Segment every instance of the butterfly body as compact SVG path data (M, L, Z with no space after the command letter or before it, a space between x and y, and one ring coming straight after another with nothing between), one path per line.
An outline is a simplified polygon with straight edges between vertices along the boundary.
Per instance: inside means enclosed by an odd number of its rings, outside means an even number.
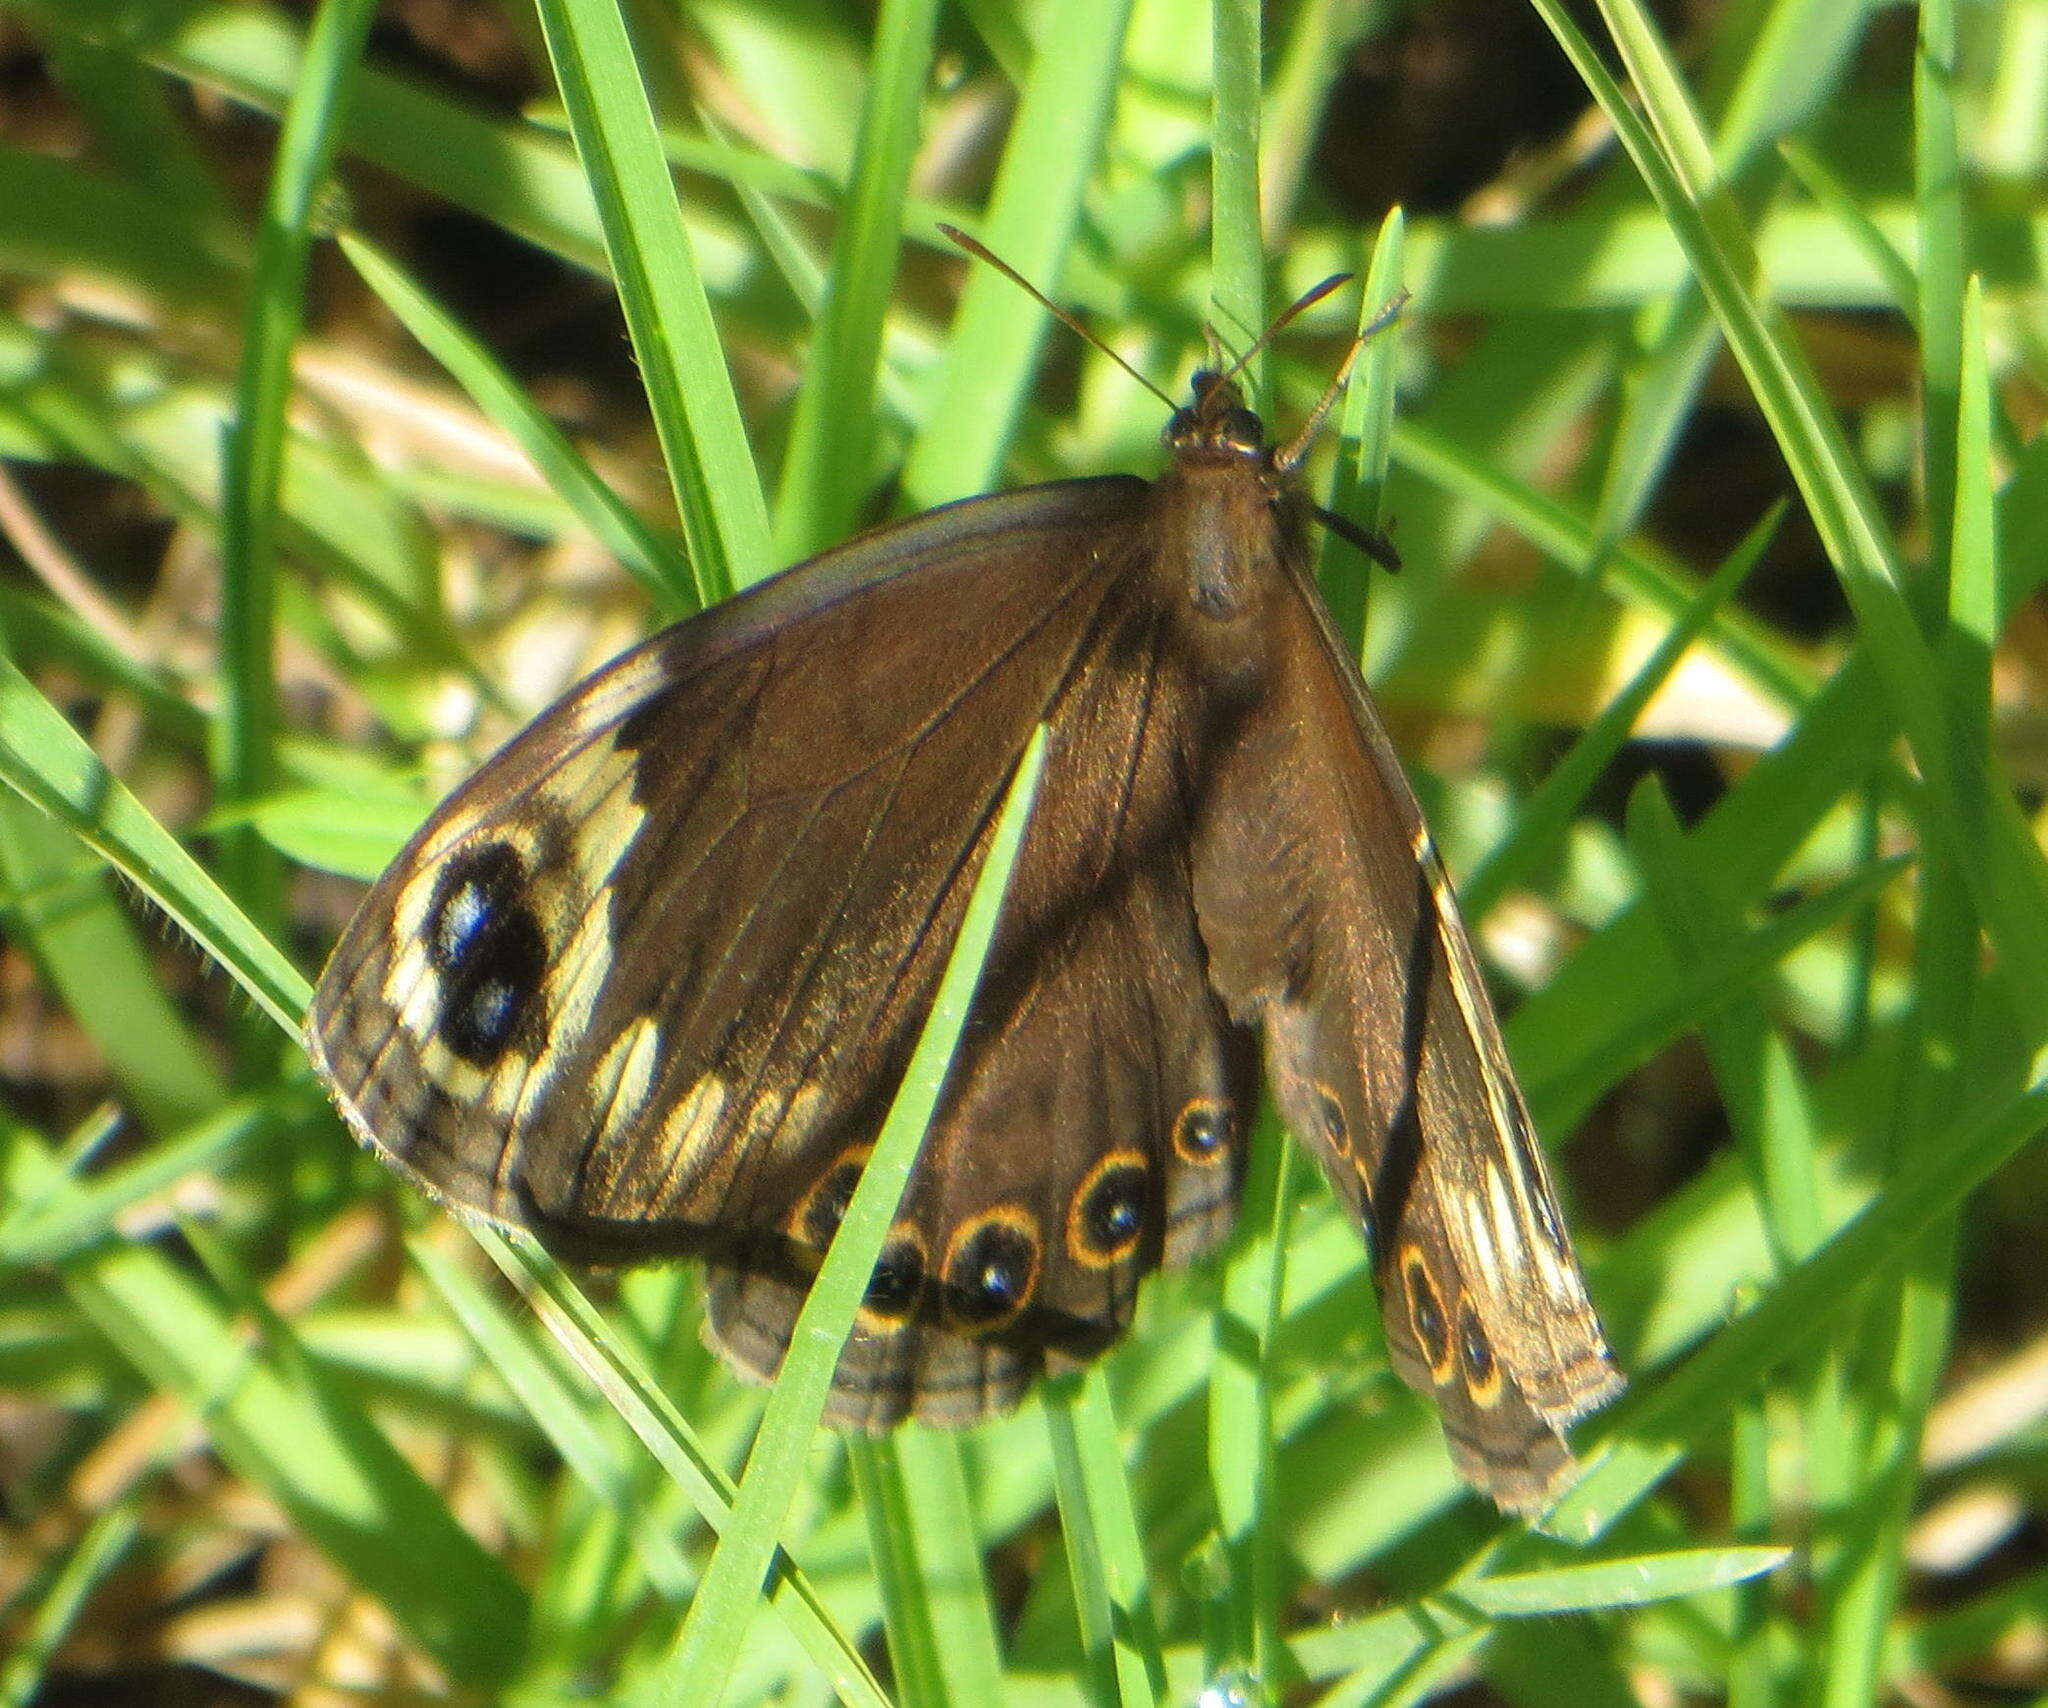
M1012 1403L1038 1372L1095 1356L1124 1328L1144 1274L1212 1250L1229 1232L1260 1075L1372 1238L1394 1362L1442 1405L1459 1466L1508 1507L1534 1505L1569 1461L1559 1431L1618 1387L1441 867L1362 683L1311 583L1307 499L1228 380L1206 375L1167 430L1173 463L1155 482L1104 476L964 501L862 537L658 636L604 668L529 726L438 809L369 894L324 974L307 1031L314 1056L357 1134L441 1198L589 1262L703 1256L710 1338L743 1373L771 1377L928 1008L1018 753L1041 721L1050 729L1046 775L959 1053L835 1383L829 1416L851 1426L969 1422Z

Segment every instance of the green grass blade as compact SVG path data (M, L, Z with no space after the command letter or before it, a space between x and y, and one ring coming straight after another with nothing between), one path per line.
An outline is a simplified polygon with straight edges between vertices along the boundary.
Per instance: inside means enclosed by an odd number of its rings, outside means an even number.
M146 1245L122 1244L87 1250L62 1266L63 1286L78 1307L154 1387L178 1398L203 1425L225 1462L285 1510L296 1529L328 1555L363 1592L379 1599L414 1640L458 1681L483 1686L505 1681L523 1654L527 1602L507 1571L455 1521L442 1495L428 1485L337 1383L308 1387L299 1358L252 1348L242 1327L186 1272ZM16 1142L7 1163L6 1192L63 1206L70 1188L40 1146Z
M49 1682L50 1663L77 1622L81 1611L137 1538L139 1499L132 1497L102 1511L81 1534L30 1614L19 1620L14 1650L0 1663L0 1708L31 1708L36 1701L49 1699L42 1687Z
M374 0L322 0L308 38L301 78L284 121L259 230L235 408L224 446L220 519L222 571L220 654L221 713L215 724L215 796L229 807L259 800L276 785L275 593L278 501L284 475L287 405L292 389L292 352L303 325L315 205L336 151L343 112L375 7ZM237 828L222 836L221 861L227 885L260 928L277 928L283 901L283 866L252 828Z
M148 944L122 906L100 863L63 827L19 800L0 796L0 882L7 899L6 929L9 940L33 953L45 978L116 1076L125 1099L147 1120L176 1126L215 1109L224 1094L224 1081L200 1031L172 1000Z
M81 1178L67 1173L63 1190L41 1200L12 1200L0 1220L0 1263L23 1265L56 1263L108 1238L118 1238L122 1220L150 1201L170 1197L180 1182L205 1179L257 1144L279 1124L280 1113L271 1100L246 1098L220 1103L213 1113L155 1143L141 1155Z
M1335 457L1328 507L1371 533L1382 529L1396 400L1402 321L1397 320L1372 336L1362 353L1342 405L1340 453ZM1339 631L1362 657L1372 562L1332 531L1324 528L1318 543L1318 579ZM1360 299L1359 326L1361 333L1403 290L1406 220L1399 208L1390 212L1377 234Z
M851 179L835 240L829 281L792 423L777 505L777 547L786 560L806 556L852 531L878 469L871 456L877 373L902 230L905 196L922 117L922 99L930 76L938 0L886 0L876 24L878 56L872 70Z
M1585 730L1519 811L1512 837L1498 846L1458 889L1467 918L1482 919L1500 898L1560 846L1599 777L1631 735L1639 715L1687 651L1710 626L1716 614L1750 576L1777 531L1783 515L1782 506L1766 516L1724 562L1626 686Z
M666 1475L714 1532L722 1533L730 1522L736 1487L707 1450L658 1377L547 1254L527 1241L513 1242L486 1228L471 1230L499 1268L532 1298L547 1326ZM850 1708L887 1708L887 1701L853 1640L835 1619L817 1588L779 1552L773 1561L768 1593L771 1605L817 1669Z
M2032 971L2048 966L2048 867L2008 789L1983 753L1956 750L1950 740L1931 658L1903 598L1903 568L1873 495L1829 405L1777 311L1757 302L1749 287L1757 272L1748 241L1721 188L1710 176L1693 183L1701 165L1688 147L1683 166L1672 162L1557 0L1533 1L1612 122L1691 260L1808 505L1933 797L1921 823L1930 837L1946 839L2006 963L2027 971L2010 986L2036 1048L2048 1037L2048 978ZM1637 80L1661 134L1685 138L1696 128L1658 52L1655 75ZM1655 38L1633 8L1608 0L1608 15L1634 14L1628 38L1642 48ZM1974 818L1987 822L1991 833L1981 845L1952 836L1952 825Z
M311 987L203 869L103 765L65 719L12 664L0 660L0 778L110 861L249 992L284 1029L295 1034Z
M1119 52L1132 0L1053 0L1037 34L1037 49L1010 132L987 213L974 235L1039 288L1056 295L1062 261L1080 220L1082 194L1108 126L1117 77ZM993 484L1030 381L1046 316L994 270L975 266L969 271L942 363L931 381L931 402L904 470L903 486L911 502L921 507L986 490Z
M1722 1421L1756 1381L1804 1351L1853 1300L1860 1286L1904 1261L1921 1235L1951 1213L1972 1190L2048 1126L2048 1086L2035 1085L2017 1099L2001 1097L1951 1123L1873 1202L1818 1250L1770 1287L1755 1305L1671 1376L1626 1398L1587 1435L1614 1444L1550 1516L1561 1533L1594 1534L1635 1503L1681 1459L1689 1445Z
M912 1427L885 1438L849 1437L849 1464L857 1486L882 1600L897 1698L904 1708L965 1708L1003 1700L1000 1646L959 1440L953 1433Z
M1497 1575L1458 1583L1456 1596L1481 1613L1495 1617L1541 1616L1645 1605L1727 1587L1776 1570L1791 1557L1791 1550L1783 1547L1722 1547L1680 1551L1553 1567L1539 1571Z
M771 571L775 561L765 505L712 313L621 13L613 5L541 0L537 7L571 127L600 214L612 269L684 527L699 604L710 604Z
M1211 237L1211 288L1219 333L1242 349L1266 329L1264 227L1260 204L1259 160L1264 12L1258 0L1211 0L1213 79L1210 152L1213 205ZM1254 408L1270 415L1271 395L1264 381L1267 365L1262 355L1251 363L1243 377Z
M1100 1708L1152 1708L1166 1698L1166 1677L1144 1553L1113 1411L1099 1366L1049 1382L1045 1401L1046 1421L1053 1452L1061 1525L1086 1669Z
M670 547L600 480L589 464L487 351L435 303L383 251L360 237L344 234L340 244L353 265L393 314L478 405L482 412L516 442L545 481L593 535L654 597L658 608L675 617L687 613L692 592L687 567Z

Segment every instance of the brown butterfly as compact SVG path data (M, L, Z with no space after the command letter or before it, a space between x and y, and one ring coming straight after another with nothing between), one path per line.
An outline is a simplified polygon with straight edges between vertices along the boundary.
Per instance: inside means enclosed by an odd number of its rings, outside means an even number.
M1018 755L1040 721L1050 726L1046 773L981 986L925 1146L835 1375L828 1416L839 1425L968 1424L1014 1403L1037 1373L1098 1355L1126 1326L1143 1275L1213 1250L1229 1232L1263 1066L1287 1121L1370 1236L1394 1367L1440 1406L1458 1469L1508 1510L1538 1506L1571 1462L1561 1429L1620 1389L1443 870L1366 688L1312 581L1300 441L1275 451L1230 375L1206 370L1167 427L1164 474L1074 479L948 505L841 545L628 651L547 710L441 805L371 890L326 967L306 1031L312 1056L357 1135L434 1195L586 1262L619 1263L690 1253L707 1261L708 1338L744 1375L772 1377L926 1013Z

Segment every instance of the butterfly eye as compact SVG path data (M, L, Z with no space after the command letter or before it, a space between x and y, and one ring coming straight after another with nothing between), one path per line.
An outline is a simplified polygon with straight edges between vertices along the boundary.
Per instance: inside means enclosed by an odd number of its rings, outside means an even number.
M1233 408L1224 414L1218 430L1218 435L1222 442L1242 451L1259 451L1263 449L1265 437L1263 424L1257 414L1245 408Z
M1136 1247L1145 1227L1148 1180L1144 1158L1135 1151L1118 1151L1096 1163L1075 1194L1068 1222L1068 1247L1075 1259L1092 1268L1102 1268L1127 1256Z
M947 1251L943 1272L951 1314L959 1325L970 1331L987 1331L1005 1324L1022 1311L1035 1289L1040 1247L1031 1223L1020 1210L1003 1207L971 1220L955 1233Z
M541 989L547 969L547 945L537 919L524 900L525 872L517 852L502 843L490 843L459 855L438 882L425 923L428 962L439 976L438 1035L457 1056L477 1067L488 1066L504 1052Z
M1173 1139L1174 1151L1183 1161L1200 1166L1212 1165L1224 1158L1235 1135L1236 1121L1228 1104L1206 1099L1196 1099L1184 1108L1175 1124Z
M863 1313L889 1328L908 1320L916 1305L924 1282L924 1251L912 1232L894 1230L872 1274L863 1298Z
M1431 1370L1432 1378L1439 1383L1449 1381L1453 1368L1448 1328L1438 1296L1421 1252L1410 1245L1402 1253L1401 1271L1411 1325Z

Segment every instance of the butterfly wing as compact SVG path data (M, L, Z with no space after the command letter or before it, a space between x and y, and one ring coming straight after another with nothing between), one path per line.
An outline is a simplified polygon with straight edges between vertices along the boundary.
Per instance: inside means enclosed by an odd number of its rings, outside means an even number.
M1338 1195L1370 1230L1391 1357L1403 1379L1437 1401L1458 1467L1510 1511L1538 1506L1571 1460L1561 1430L1621 1387L1572 1250L1536 1138L1439 859L1362 680L1295 553L1270 626L1262 708L1213 759L1213 782L1197 831L1197 900L1214 980L1235 1015L1261 1020L1269 1075L1290 1128L1316 1151Z
M1039 720L1051 725L1047 775L962 1049L834 1389L832 1416L874 1427L912 1412L959 1423L1012 1400L1047 1358L1090 1356L1122 1326L1141 1273L1220 1238L1237 1172L1252 1065L1205 979L1186 862L1191 729L1175 712L1173 612L1149 566L1143 484L1115 479L1060 484L949 507L840 548L627 653L543 715L439 808L369 894L324 973L307 1031L314 1057L356 1133L453 1207L532 1231L564 1255L603 1262L694 1252L709 1259L709 1332L743 1371L771 1375L930 1002L1017 754Z

